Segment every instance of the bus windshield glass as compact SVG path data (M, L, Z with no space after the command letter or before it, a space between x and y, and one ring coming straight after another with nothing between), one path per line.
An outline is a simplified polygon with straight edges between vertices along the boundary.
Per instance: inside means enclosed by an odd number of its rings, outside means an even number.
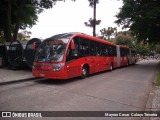
M36 60L38 62L59 62L63 60L61 59L63 59L66 47L69 40L70 39L66 38L57 39L50 38L46 40L42 42L42 43L39 49L38 50L36 57L35 61Z

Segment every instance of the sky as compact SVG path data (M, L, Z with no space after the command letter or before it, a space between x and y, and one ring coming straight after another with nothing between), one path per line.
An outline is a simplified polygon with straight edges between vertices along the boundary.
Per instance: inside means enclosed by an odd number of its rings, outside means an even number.
M92 28L84 26L84 22L86 22L90 19L88 18L93 18L93 8L89 7L89 3L88 0L76 0L76 2L74 2L70 0L66 0L66 2L57 2L55 6L53 6L53 8L45 10L45 11L40 14L39 13L37 25L34 25L30 30L28 27L27 31L32 31L31 38L39 38L44 39L52 36L56 34L71 32L81 32L90 35L92 35ZM101 20L101 24L96 26L96 33L100 35L100 29L111 27L117 27L119 32L122 29L116 25L114 22L116 19L115 15L119 12L119 8L123 7L121 6L123 5L121 0L99 0L99 4L97 4L97 14L96 18L97 20Z

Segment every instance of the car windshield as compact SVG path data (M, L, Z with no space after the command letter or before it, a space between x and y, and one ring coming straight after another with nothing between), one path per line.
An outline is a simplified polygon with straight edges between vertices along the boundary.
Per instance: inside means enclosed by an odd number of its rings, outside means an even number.
M70 37L68 35L67 37L65 36L61 37L63 36L59 37L55 36L54 38L54 36L52 37L47 39L42 42L39 49L38 50L37 54L35 58L35 61L42 62L59 62L63 60L63 58L65 51L66 47Z

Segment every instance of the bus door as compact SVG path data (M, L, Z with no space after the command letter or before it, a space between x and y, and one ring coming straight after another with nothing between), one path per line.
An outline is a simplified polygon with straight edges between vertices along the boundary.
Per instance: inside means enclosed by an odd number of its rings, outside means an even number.
M103 58L101 55L101 47L100 43L96 43L96 59L95 63L96 61L95 67L95 71L98 72L102 70L102 66L103 62L102 58Z
M79 63L80 64L78 60L79 59L78 50L78 44L76 42L78 41L73 40L74 42L74 49L72 49L69 47L67 51L66 60L66 64L67 74L68 78L79 76L80 67Z
M101 62L100 66L101 64L101 68L100 68L102 71L107 70L109 69L111 58L109 54L109 46L104 44L101 44L101 48L100 46L101 52L100 64Z

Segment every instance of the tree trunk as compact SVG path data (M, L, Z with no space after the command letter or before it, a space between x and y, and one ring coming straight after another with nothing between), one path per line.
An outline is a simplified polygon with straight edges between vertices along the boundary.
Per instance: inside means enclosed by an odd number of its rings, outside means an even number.
M9 0L7 0L7 5L6 18L6 24L4 26L4 36L6 41L8 42L12 40L11 31L11 1Z
M96 36L96 0L94 0L93 13L93 36Z
M17 39L18 32L19 28L19 25L18 22L15 26L13 33L13 41L16 41Z

